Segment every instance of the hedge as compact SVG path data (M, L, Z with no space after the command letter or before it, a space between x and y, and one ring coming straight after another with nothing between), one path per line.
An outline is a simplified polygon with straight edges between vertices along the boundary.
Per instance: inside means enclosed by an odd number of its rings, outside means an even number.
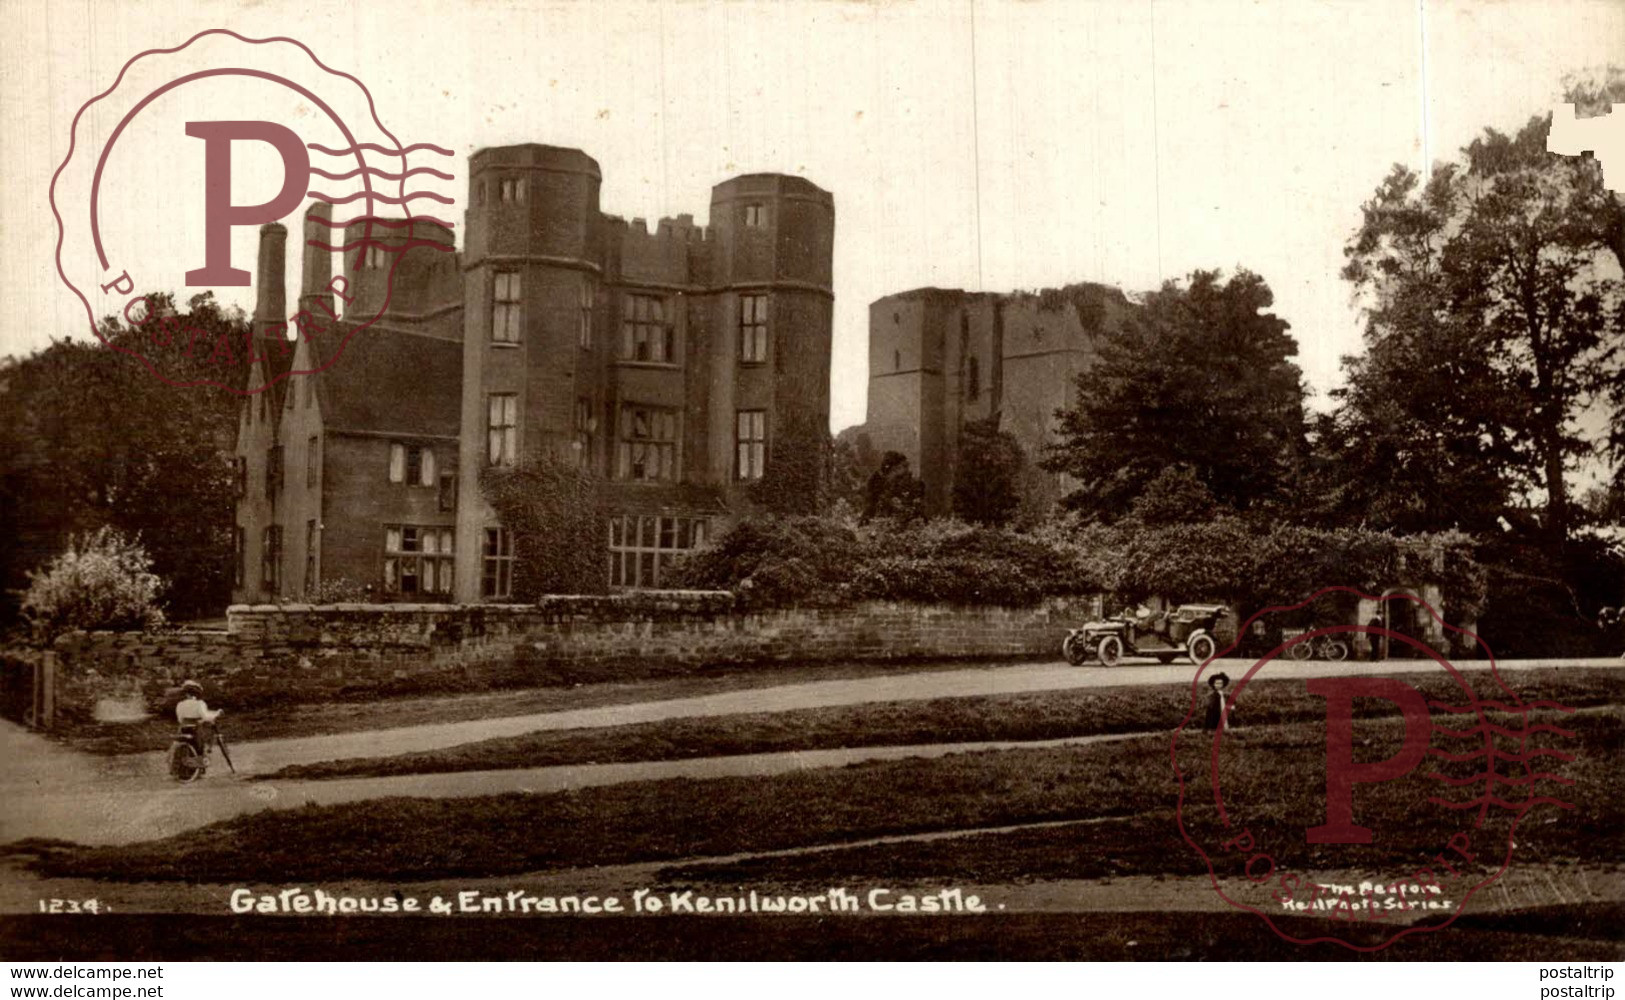
M887 520L865 524L809 516L790 519L746 519L678 566L677 586L735 590L747 607L828 606L869 599L906 600L936 603L1030 606L1047 597L1104 592L1124 604L1156 595L1178 601L1222 601L1248 612L1266 606L1296 603L1324 587L1338 585L1375 593L1395 584L1429 582L1443 587L1453 621L1474 618L1484 609L1488 574L1474 557L1474 540L1458 532L1403 537L1365 529L1319 529L1226 516L1196 523L1148 526L1129 518L1110 527L1059 520L1025 533L943 519L902 525Z

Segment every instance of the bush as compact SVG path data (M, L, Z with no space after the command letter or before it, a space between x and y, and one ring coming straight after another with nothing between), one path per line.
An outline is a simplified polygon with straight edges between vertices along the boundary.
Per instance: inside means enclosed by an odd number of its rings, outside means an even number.
M66 551L49 562L44 569L27 574L30 582L23 599L22 611L41 638L47 640L72 629L151 629L163 624L164 617L157 603L164 582L151 571L151 559L139 542L106 525L92 533L72 538Z
M483 496L514 537L515 557L512 596L517 601L533 601L546 594L587 594L607 592L608 581L602 548L608 522L601 494L601 482L590 473L551 455L515 468L488 468L479 481Z
M675 566L670 582L680 588L735 590L746 607L760 607L836 605L848 602L851 572L862 556L857 532L847 524L827 518L804 516L785 518L747 518Z
M309 603L324 605L346 603L369 603L373 598L366 586L344 577L329 579L323 579L308 598Z

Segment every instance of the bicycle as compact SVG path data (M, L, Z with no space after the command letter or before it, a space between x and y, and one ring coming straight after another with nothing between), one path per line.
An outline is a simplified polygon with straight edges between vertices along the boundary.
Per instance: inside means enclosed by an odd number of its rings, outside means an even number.
M1313 659L1322 659L1330 661L1341 661L1348 658L1351 651L1349 645L1336 635L1323 635L1311 640L1302 638L1309 630L1307 629L1283 630L1282 636L1286 641L1298 640L1289 647L1288 654L1293 660L1306 661Z
M212 726L212 740L200 740L198 725L183 726L172 741L168 752L169 772L172 777L185 784L199 780L207 771L211 744L218 747L232 774L236 773L229 751L218 726Z

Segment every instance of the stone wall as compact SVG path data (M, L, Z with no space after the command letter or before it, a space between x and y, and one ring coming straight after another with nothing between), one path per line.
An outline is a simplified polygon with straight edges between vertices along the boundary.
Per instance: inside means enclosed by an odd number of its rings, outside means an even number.
M978 659L1056 656L1067 627L1099 614L1099 599L1054 599L1034 608L963 607L872 601L848 607L749 611L736 608L731 594L710 592L638 592L605 596L549 598L535 605L240 605L229 608L227 632L72 633L57 640L57 717L75 721L130 719L159 710L178 682L190 676L205 683L211 704L235 709L405 694L449 693L691 675L747 666L841 660Z

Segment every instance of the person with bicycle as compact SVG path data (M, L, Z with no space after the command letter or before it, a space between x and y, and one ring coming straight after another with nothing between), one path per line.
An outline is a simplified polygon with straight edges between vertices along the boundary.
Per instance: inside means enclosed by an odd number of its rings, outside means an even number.
M198 681L188 679L181 685L182 699L177 703L175 712L183 736L191 741L196 749L203 753L208 741L210 732L204 727L212 727L222 710L210 710L203 698L203 687Z
M195 781L206 773L211 743L218 747L227 764L235 771L224 741L214 725L222 710L211 710L203 699L202 685L194 680L186 680L181 687L181 700L175 705L175 713L180 729L169 750L169 769L171 776L183 782Z

